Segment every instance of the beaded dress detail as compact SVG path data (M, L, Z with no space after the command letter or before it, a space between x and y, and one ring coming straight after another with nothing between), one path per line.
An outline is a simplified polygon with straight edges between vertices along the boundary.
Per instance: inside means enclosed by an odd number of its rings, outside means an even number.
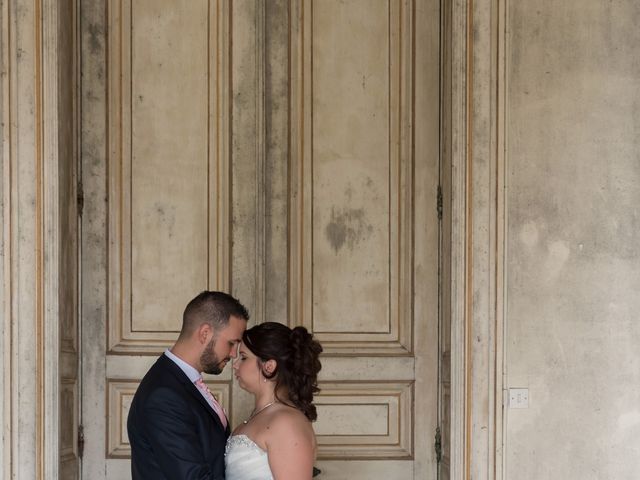
M226 447L225 459L226 473L226 480L274 480L269 466L267 453L262 449L246 435L241 434L229 437Z

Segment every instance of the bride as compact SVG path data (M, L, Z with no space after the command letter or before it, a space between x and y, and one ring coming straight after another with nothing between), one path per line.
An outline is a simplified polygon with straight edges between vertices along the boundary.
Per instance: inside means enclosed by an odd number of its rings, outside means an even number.
M321 366L318 357L323 348L304 327L296 327L292 330L281 323L265 322L245 331L233 365L234 373L241 387L255 396L255 407L251 415L236 428L227 443L225 460L227 480L311 480L316 450L316 441L311 422L317 419L316 409L312 402L314 393L318 393L317 376Z

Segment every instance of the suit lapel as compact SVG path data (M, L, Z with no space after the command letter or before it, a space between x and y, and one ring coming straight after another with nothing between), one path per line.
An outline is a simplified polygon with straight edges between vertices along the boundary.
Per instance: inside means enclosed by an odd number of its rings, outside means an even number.
M212 416L222 430L225 430L225 429L219 417L198 389L195 384L191 382L187 375L170 359L166 355L162 354L160 359L166 367L177 379L183 386ZM228 424L226 430L230 430Z

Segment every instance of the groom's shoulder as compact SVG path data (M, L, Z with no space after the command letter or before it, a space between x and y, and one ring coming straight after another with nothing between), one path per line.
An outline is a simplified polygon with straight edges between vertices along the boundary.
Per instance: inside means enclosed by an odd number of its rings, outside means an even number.
M177 368L172 368L173 362L165 356L160 356L150 368L142 379L137 389L132 402L132 407L136 405L143 406L147 406L151 403L170 401L181 403L187 400L189 396L184 387L180 378L180 374L185 375Z
M141 382L138 389L144 391L153 390L165 387L174 388L181 383L180 378L181 371L175 366L175 364L163 354L159 357L146 373Z

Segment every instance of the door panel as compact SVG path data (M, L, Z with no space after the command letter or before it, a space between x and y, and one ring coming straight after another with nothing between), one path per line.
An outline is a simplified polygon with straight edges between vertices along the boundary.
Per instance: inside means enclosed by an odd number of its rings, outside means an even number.
M219 186L228 184L229 180L221 176L227 161L216 154L218 132L209 126L209 119L220 120L216 115L216 94L224 77L212 76L209 66L217 60L215 32L219 18L207 2L141 1L123 0L109 3L109 102L108 204L109 232L109 352L123 354L157 354L175 339L180 329L182 312L187 302L198 292L206 289L225 289L228 281L217 272L227 270L218 264L228 260L229 239L221 235L229 222L227 198Z
M412 87L412 10L403 2L319 2L297 1L292 16L293 41L292 46L292 153L293 195L291 209L292 278L298 286L290 292L292 315L315 332L328 354L407 354L413 350L411 334L412 250L411 227L413 170L411 118L413 110L409 95ZM345 312L352 313L345 322Z
M384 2L356 2L341 3L317 2L304 5L302 15L303 47L302 69L311 72L310 78L297 79L305 90L302 107L310 124L309 137L300 140L309 147L300 157L306 164L301 167L306 173L301 190L308 192L309 236L303 242L312 245L307 276L309 291L301 294L311 300L309 322L327 349L334 348L330 343L334 337L337 341L354 340L358 336L371 335L373 339L391 332L395 339L398 330L396 289L392 286L394 265L398 261L397 248L391 248L400 235L395 225L389 228L392 218L400 218L393 208L401 203L398 171L409 162L391 153L390 144L398 142L398 132L389 121L400 111L393 111L398 102L398 88L391 88L398 75L394 70L397 45L390 45L398 36L399 22L391 18ZM345 323L343 312L352 304L358 305L356 317ZM365 3L370 7L369 15L361 19Z

